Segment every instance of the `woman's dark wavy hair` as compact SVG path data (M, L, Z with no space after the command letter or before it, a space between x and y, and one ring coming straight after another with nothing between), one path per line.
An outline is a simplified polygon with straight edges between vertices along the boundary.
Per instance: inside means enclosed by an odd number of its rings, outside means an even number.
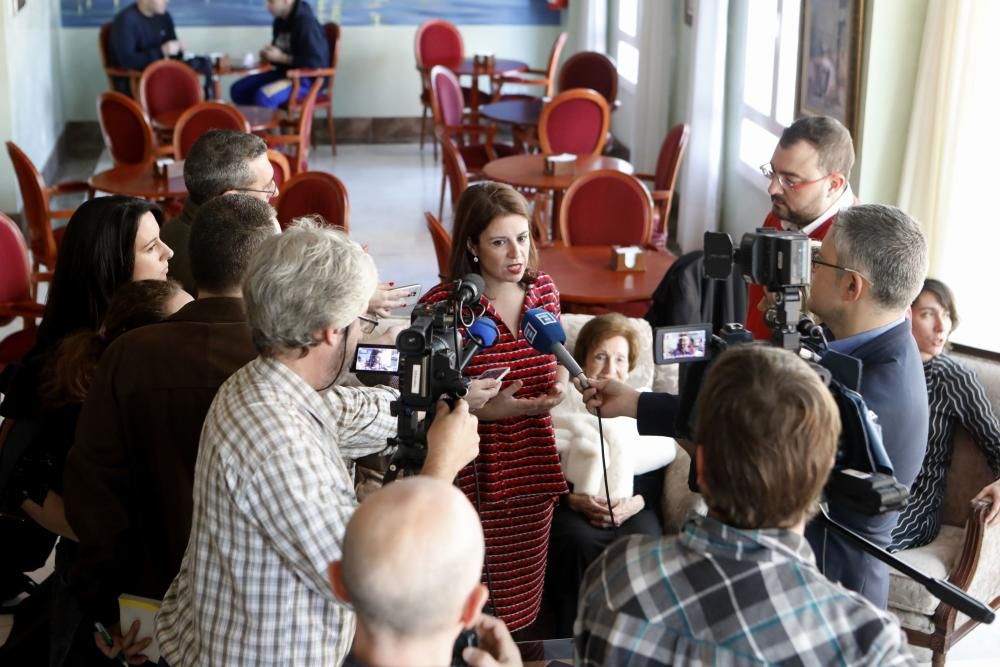
M923 293L927 292L933 295L948 314L951 320L951 329L949 334L956 329L959 323L959 317L954 295L950 288L942 281L932 278L926 278L923 285L920 293L914 301L914 305Z
M80 329L97 330L103 320L111 299L117 289L132 279L135 257L135 241L140 218L147 212L152 213L159 225L163 225L163 213L158 206L143 199L124 196L109 196L92 199L81 204L71 217L60 245L54 275L49 288L46 306L35 349L39 352L51 349L63 336Z

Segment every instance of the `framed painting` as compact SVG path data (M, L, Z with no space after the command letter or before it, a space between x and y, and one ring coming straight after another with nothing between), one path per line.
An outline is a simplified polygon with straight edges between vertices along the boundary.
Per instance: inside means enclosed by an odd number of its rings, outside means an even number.
M863 0L802 0L796 117L804 115L826 115L839 119L856 138L860 76L861 46L863 26Z

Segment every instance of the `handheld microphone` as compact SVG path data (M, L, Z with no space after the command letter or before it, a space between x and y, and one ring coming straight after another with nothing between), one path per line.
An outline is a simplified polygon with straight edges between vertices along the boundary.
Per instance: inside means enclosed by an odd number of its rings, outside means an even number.
M583 371L564 345L566 338L564 330L555 315L542 308L528 310L521 319L521 330L525 338L533 348L543 353L555 355L559 363L568 370L571 377L578 379L582 388L586 390L590 386Z
M458 369L461 370L468 364L473 356L481 349L492 346L496 340L499 334L497 326L493 320L488 317L479 317L467 328L467 332L469 339L461 353Z
M455 282L454 294L454 298L464 305L478 302L481 294L485 291L485 284L483 279L479 274L473 273L469 273Z

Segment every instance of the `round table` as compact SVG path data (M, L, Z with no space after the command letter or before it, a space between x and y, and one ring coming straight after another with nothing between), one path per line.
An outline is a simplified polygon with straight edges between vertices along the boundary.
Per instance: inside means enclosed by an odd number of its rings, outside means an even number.
M182 176L166 179L157 175L155 161L143 165L116 167L93 175L88 180L91 197L95 191L140 197L152 200L175 198L183 198L187 196L187 190Z
M246 119L250 126L251 132L258 132L276 127L280 121L274 108L251 105L234 105ZM153 119L153 126L157 129L173 129L180 117L187 110L171 110L156 115Z
M539 268L551 276L559 291L564 313L592 310L595 305L607 307L650 300L655 290L677 257L669 252L646 250L644 254L646 265L646 271L616 271L610 268L612 252L611 246L568 246L558 242L546 247L539 247Z
M479 106L479 112L484 118L496 122L520 126L537 126L544 103L543 98L534 98L532 99L517 99L495 102Z
M545 156L538 154L522 154L497 159L486 164L481 172L488 179L505 183L517 187L553 191L553 197L551 221L553 238L559 238L559 218L563 192L580 176L588 172L611 169L628 174L634 173L634 168L630 163L622 159L604 156L581 156L576 159L572 173L558 175L546 174L544 168Z

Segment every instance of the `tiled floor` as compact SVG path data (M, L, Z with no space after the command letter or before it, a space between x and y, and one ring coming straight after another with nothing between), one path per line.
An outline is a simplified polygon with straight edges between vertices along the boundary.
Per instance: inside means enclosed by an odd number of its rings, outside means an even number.
M437 282L437 267L433 246L425 226L423 211L437 212L441 167L434 161L429 145L422 153L416 145L339 145L337 156L332 156L327 145L316 146L310 157L310 167L331 172L343 180L349 192L351 211L351 237L368 246L378 265L382 279L400 284L419 283L426 289ZM950 652L948 665L955 667L983 667L1000 665L1000 621L990 626L980 626ZM61 174L62 178L86 177L78 170L92 168L92 161L76 160ZM0 644L9 633L10 617L0 615ZM102 169L110 165L103 155L95 168ZM446 204L445 225L450 228L450 213ZM0 327L0 339L11 329Z

